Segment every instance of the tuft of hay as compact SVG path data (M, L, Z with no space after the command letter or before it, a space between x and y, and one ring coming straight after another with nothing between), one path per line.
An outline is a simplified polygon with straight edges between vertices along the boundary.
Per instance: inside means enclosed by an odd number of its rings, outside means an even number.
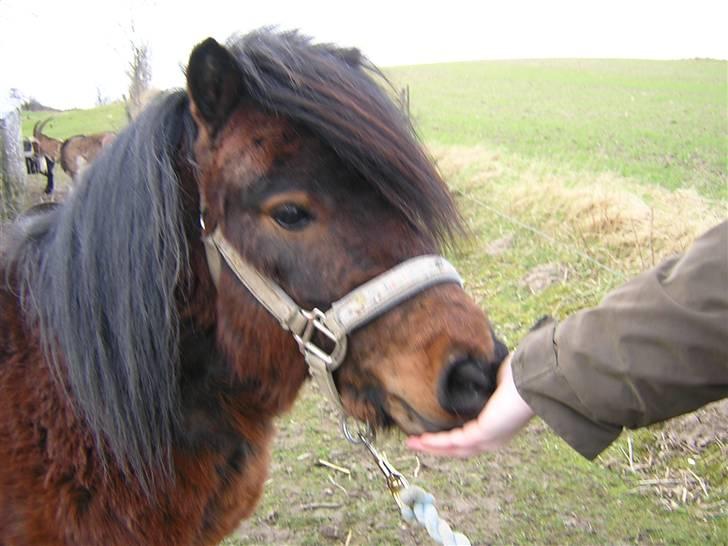
M704 198L692 189L668 190L655 185L648 185L610 172L594 173L575 171L546 162L530 161L525 163L517 158L504 158L503 154L480 147L455 147L437 150L438 164L446 179L456 181L457 190L478 195L505 214L537 226L555 238L578 248L628 275L650 268L669 255L683 251L696 237L721 221L728 215L728 206Z
M722 220L717 207L691 190L680 190L672 192L656 186L643 186L609 173L602 173L589 180L577 182L566 177L537 171L524 173L522 182L512 187L511 211L527 210L544 219L546 228L586 250L629 272L650 268L669 255L683 251L699 235Z

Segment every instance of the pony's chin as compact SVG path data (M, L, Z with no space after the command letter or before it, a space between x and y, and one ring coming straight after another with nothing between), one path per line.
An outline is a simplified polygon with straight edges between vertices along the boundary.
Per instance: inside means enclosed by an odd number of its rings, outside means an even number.
M368 423L374 430L393 430L398 429L408 435L417 435L427 432L438 432L448 430L463 424L464 420L453 416L449 419L435 418L428 417L401 397L383 390L377 390L378 396L369 399L353 398L341 398L348 414L361 423Z
M449 420L446 422L429 418L419 412L403 399L397 396L391 395L388 400L387 414L397 427L399 427L406 435L418 435L427 432L438 432L451 429L461 424L460 420Z

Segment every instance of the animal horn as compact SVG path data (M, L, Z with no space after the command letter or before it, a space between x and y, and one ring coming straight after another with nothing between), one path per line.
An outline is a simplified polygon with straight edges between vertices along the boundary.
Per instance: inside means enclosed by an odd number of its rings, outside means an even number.
M37 122L35 126L34 127L33 133L36 138L41 135L46 124L52 119L54 119L52 117L48 117L42 121ZM37 128L37 132L36 134L36 130Z

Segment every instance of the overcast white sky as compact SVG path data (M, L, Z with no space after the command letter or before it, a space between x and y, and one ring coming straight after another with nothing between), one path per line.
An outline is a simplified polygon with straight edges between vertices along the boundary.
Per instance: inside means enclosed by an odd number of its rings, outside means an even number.
M380 66L461 60L535 58L627 58L672 59L702 57L728 59L728 3L724 0L613 0L609 1L573 0L429 1L361 0L357 2L312 0L192 0L31 0L0 0L0 96L4 97L12 86L48 105L61 108L94 106L98 88L105 97L117 99L126 91L132 23L136 39L148 42L152 61L153 85L160 88L183 85L180 66L185 64L192 46L210 35L223 42L230 34L268 25L297 28L319 40L358 47Z

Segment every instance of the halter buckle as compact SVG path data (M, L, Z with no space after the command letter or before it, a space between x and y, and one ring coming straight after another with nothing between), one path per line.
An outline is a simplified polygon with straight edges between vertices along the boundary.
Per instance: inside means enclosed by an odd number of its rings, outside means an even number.
M337 367L343 355L341 339L329 328L325 324L326 316L321 310L315 308L309 311L301 309L300 313L307 321L302 333L299 334L292 332L294 338L298 345L300 352L305 356L310 354L314 356L324 363L327 369L331 371ZM330 352L318 346L312 339L316 332L320 333L334 345ZM345 345L343 349L345 352Z

